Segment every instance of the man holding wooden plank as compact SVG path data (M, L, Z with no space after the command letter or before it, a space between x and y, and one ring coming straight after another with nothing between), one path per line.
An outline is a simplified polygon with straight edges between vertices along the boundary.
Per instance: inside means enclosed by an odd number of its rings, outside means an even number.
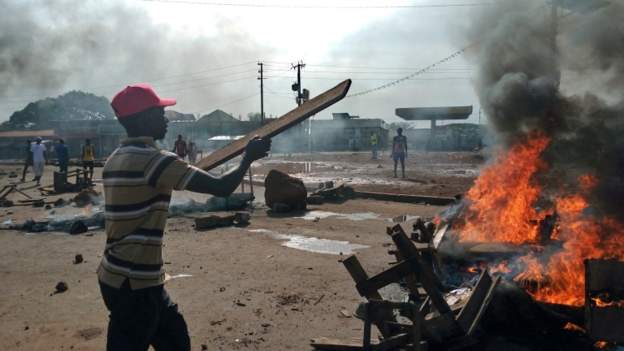
M271 146L270 138L293 126L345 97L351 84L351 80L345 80L333 88L319 95L274 121L216 151L198 162L198 167L187 164L175 154L158 149L153 141L163 139L166 133L168 120L164 115L164 108L175 104L175 100L159 98L149 85L141 84L129 86L116 95L111 104L119 121L126 130L128 137L108 158L103 171L107 241L102 261L97 271L103 298L110 313L107 350L146 350L150 344L157 350L191 350L186 322L164 289L165 276L162 259L162 241L172 189L185 190L225 197L232 193L239 185L252 162L266 156ZM205 172L235 157L244 153L239 167L218 178Z
M165 138L168 120L164 114L164 107L176 104L174 99L160 99L148 84L138 84L127 87L116 95L111 103L118 120L126 130L128 136L106 161L103 172L106 229L107 239L103 257L98 270L99 283L104 301L110 313L107 344L107 350L146 350L151 345L157 350L191 350L186 322L164 289L165 275L162 258L162 242L172 190L186 190L226 197L238 187L252 162L266 156L271 144L270 139L252 138L247 144L239 167L220 177L215 177L202 170L187 163L174 154L157 148L154 141Z

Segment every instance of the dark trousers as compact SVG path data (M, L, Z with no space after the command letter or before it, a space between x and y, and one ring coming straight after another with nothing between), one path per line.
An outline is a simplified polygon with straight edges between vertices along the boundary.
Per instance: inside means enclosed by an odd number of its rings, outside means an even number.
M59 172L62 172L67 173L68 169L68 161L64 160L59 160L58 163L59 168Z
M26 180L25 179L28 168L28 167L33 165L33 163L32 159L27 159L24 164L22 176L22 181Z
M190 340L186 323L182 315L178 312L177 305L172 302L163 286L159 286L136 290L131 290L127 279L119 290L100 282L100 288L106 307L110 310L107 340L107 351L146 351L150 345L157 351L190 351Z

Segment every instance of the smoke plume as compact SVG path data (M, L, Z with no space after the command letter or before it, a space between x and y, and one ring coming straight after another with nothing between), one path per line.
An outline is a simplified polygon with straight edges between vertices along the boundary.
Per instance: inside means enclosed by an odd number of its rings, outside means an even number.
M599 183L594 192L594 205L608 214L624 217L620 199L624 192L624 142L620 141L624 126L624 23L621 19L624 5L613 1L601 7L588 9L579 5L561 9L558 13L558 24L554 30L550 6L537 1L504 1L481 12L469 31L469 41L477 43L474 58L478 66L476 85L477 94L493 128L497 133L503 145L510 146L527 138L535 132L548 136L551 142L543 157L549 165L544 181L573 185L579 175L588 173L597 176Z
M154 80L159 91L171 94L183 90L185 105L198 109L207 108L214 103L247 93L238 91L236 86L224 85L215 90L215 85L206 84L216 80L222 81L232 78L207 79L206 75L195 77L182 76L192 72L204 71L247 61L253 61L269 50L254 41L235 24L208 12L206 18L207 27L215 27L217 32L214 36L188 36L155 21L144 10L142 2L105 1L85 0L34 1L6 0L2 2L3 19L0 24L0 110L6 115L12 111L23 107L27 102L46 96L55 96L72 89L83 90L109 97L129 83ZM178 79L165 81L161 78L178 75ZM255 72L250 74L250 78L254 78Z

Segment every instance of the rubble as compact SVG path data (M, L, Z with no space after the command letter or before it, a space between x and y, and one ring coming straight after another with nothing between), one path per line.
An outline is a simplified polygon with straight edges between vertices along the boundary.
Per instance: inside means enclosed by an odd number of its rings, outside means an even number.
M307 191L302 180L289 176L289 175L276 170L271 170L268 174L265 180L265 197L266 205L268 206L276 212L288 212L294 210L302 210L306 209L306 203Z
M66 282L62 281L61 281L57 283L55 287L55 291L54 294L57 294L62 293L68 290L68 286Z
M232 215L222 216L214 215L203 217L195 218L195 230L205 230L222 227L226 227L234 225L239 226L245 226L249 224L250 213L239 212Z
M84 222L80 220L75 220L71 225L68 231L69 234L74 235L80 234L84 233L88 231L88 227L87 226Z
M319 189L312 193L311 197L320 197L324 201L337 203L341 203L345 201L354 197L355 192L352 188L347 186L343 183L336 185L332 182L327 182L319 184Z
M84 207L90 205L97 205L101 203L100 193L91 188L87 188L79 192L72 200L78 207Z
M76 254L73 263L75 264L79 264L83 262L84 262L83 256L80 254Z

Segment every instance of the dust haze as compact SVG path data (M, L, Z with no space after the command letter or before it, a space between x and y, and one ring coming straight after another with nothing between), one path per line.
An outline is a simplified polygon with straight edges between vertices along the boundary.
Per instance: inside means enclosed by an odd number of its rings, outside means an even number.
M39 98L59 95L69 90L76 89L110 97L129 83L146 81L153 82L159 93L177 96L184 94L184 107L198 111L207 111L215 104L247 92L225 84L217 86L213 82L231 79L230 77L217 77L219 72L205 72L211 69L248 61L252 64L257 58L270 53L269 49L254 41L234 23L208 12L205 20L207 25L215 25L217 32L214 36L191 36L176 31L165 25L155 23L145 11L131 2L115 1L46 1L40 0L28 1L6 0L2 2L3 19L0 23L0 111L5 119L12 112ZM234 77L255 77L255 72L243 73ZM189 78L180 76L204 71ZM235 71L240 72L251 67L247 65Z

